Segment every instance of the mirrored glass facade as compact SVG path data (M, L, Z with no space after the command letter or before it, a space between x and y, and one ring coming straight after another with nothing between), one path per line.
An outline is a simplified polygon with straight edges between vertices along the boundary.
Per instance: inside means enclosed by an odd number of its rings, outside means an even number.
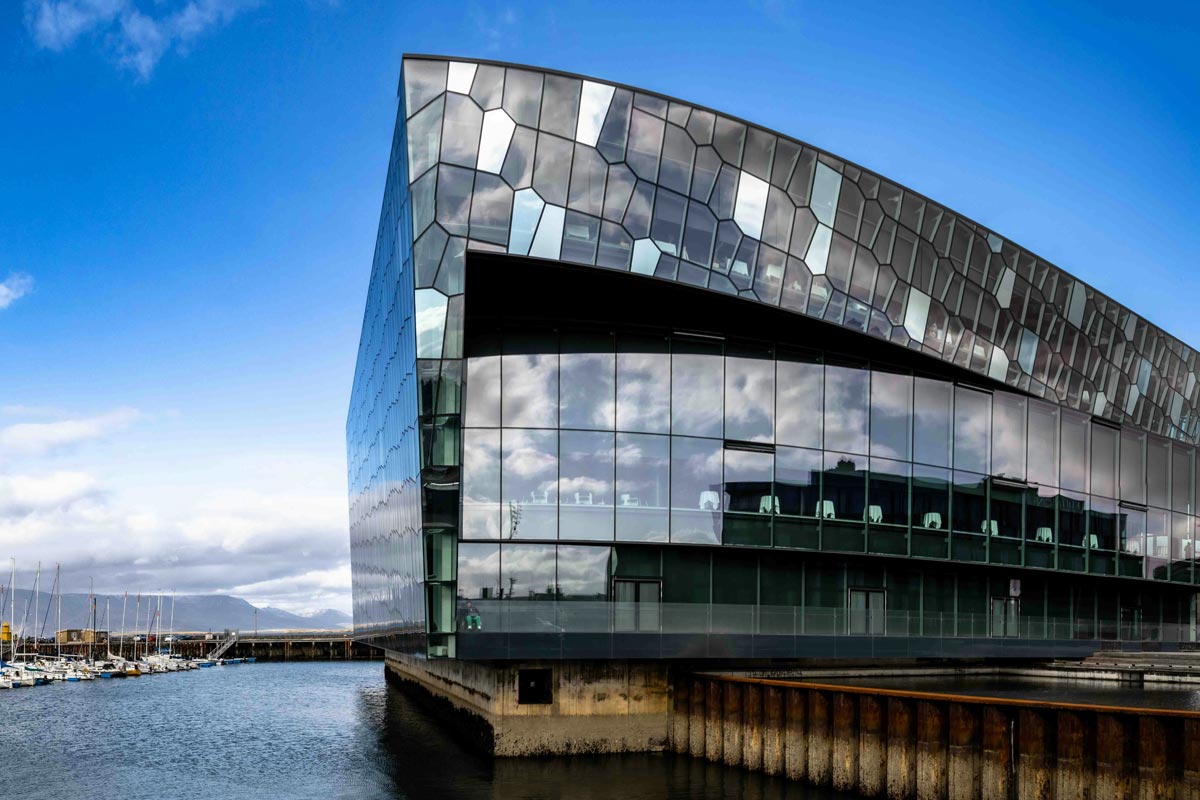
M1197 355L1188 347L1034 254L905 188L816 148L701 107L601 81L511 65L406 56L401 77L400 106L347 426L356 628L390 649L455 657L462 632L523 623L490 603L579 601L555 627L662 632L675 605L763 609L749 622L730 611L729 632L765 632L800 608L816 629L793 623L789 631L876 635L873 623L837 613L905 612L891 627L919 637L950 630L1038 638L1096 638L1133 620L1193 627L1197 481ZM467 262L484 254L585 266L669 282L776 309L837 330L845 343L835 349L742 335L687 334L654 325L569 328L530 321L469 338L464 328Z

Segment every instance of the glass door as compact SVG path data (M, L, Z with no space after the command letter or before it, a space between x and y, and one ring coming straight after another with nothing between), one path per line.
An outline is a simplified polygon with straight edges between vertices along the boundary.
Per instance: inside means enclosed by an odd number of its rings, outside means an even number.
M885 635L885 591L877 589L849 589L848 632L853 635Z
M1013 597L992 597L990 603L990 628L992 637L1013 638L1019 637L1019 598Z
M659 632L660 612L661 582L656 580L639 580L619 579L613 581L614 630L618 632Z

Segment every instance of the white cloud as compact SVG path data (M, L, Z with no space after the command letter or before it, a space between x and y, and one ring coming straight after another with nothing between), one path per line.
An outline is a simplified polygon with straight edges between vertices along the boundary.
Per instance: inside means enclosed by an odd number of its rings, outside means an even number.
M6 279L0 282L0 310L6 309L16 301L30 293L33 288L33 280L30 275L18 272L10 274Z
M178 52L185 53L192 42L210 29L226 24L248 8L258 5L259 0L26 0L26 25L37 44L44 49L60 52L72 46L83 37L89 36L112 52L119 66L132 70L142 81L148 79L163 56L173 48Z
M43 475L17 475L11 476L0 474L0 520L60 508L69 508L78 501L95 496L98 490L96 480L89 473L77 471L57 471Z
M85 441L102 438L112 433L123 429L139 418L140 412L131 408L119 408L112 411L90 417L42 422L23 422L0 428L0 452L40 454L78 444Z

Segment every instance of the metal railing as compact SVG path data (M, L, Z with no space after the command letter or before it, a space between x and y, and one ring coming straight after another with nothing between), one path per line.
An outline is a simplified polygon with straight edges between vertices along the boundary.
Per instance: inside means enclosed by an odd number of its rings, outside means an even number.
M1007 615L987 613L925 612L896 610L876 611L788 606L535 600L478 600L459 603L455 630L462 635L477 633L534 634L647 634L788 636L865 636L876 637L989 638L1015 640L1096 640L1179 643L1196 641L1195 627L1190 623L1160 623L1079 619L1072 617Z

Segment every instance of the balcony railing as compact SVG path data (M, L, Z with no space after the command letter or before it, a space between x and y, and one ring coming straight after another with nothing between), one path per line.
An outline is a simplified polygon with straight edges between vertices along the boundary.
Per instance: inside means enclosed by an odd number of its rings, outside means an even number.
M1029 641L1068 640L1183 643L1196 641L1195 628L1191 623L1160 623L1134 619L1095 621L1070 617L1000 613L968 613L891 610L886 611L758 605L618 602L607 601L515 600L459 600L455 631L464 637L473 634L583 634L712 635L774 637L861 637L1025 640Z

